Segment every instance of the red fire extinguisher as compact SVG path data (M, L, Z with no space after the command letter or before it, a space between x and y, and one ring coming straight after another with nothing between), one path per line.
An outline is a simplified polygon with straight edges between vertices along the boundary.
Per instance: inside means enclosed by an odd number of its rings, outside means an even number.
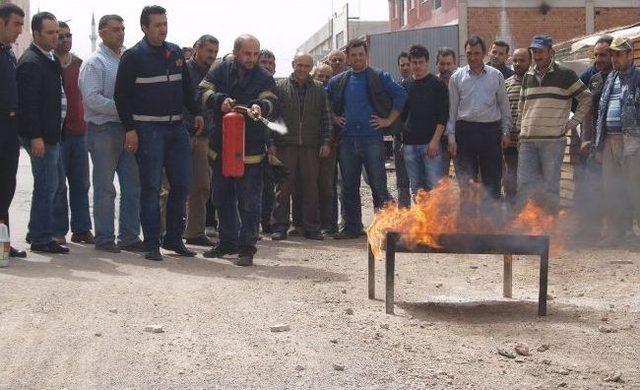
M223 116L222 131L222 175L225 177L242 177L244 174L244 161L245 139L245 123L244 116L237 112L232 111Z

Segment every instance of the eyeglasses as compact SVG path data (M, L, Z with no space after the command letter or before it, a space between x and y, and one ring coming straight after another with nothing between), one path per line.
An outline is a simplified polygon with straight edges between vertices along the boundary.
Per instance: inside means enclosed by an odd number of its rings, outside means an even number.
M72 34L71 33L67 33L65 34L59 34L59 39L65 39L65 38L67 39L72 38Z

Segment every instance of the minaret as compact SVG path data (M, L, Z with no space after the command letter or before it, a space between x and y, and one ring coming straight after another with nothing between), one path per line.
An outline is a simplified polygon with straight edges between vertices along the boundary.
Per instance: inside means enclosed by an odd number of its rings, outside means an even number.
M96 51L96 45L97 37L96 32L95 15L93 11L92 13L91 28L91 33L89 37L89 38L91 42L91 47L92 53Z

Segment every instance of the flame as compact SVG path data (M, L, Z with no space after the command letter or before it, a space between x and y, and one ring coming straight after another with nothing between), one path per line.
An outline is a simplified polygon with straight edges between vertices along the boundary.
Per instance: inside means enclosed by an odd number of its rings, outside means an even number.
M471 183L463 190L451 179L442 179L436 188L429 192L421 191L414 197L414 205L410 208L400 208L394 203L389 203L378 212L367 230L369 242L376 257L381 254L387 231L399 232L406 247L428 246L434 248L441 248L438 240L440 235L450 233L514 234L531 235L551 235L552 251L561 250L563 241L557 233L559 216L529 199L517 215L509 217L502 209L502 205L495 201L487 201L487 197L479 183Z

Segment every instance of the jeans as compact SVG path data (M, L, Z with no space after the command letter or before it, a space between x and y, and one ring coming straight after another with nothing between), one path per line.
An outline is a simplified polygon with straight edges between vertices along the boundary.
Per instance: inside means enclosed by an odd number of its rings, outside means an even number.
M214 206L218 212L220 245L224 247L237 248L242 252L255 253L255 247L258 237L258 227L260 220L261 199L263 191L263 175L264 169L262 164L245 164L244 176L240 178L227 178L222 175L220 159L217 159L213 165Z
M89 207L89 198L88 194L90 186L89 171L89 161L87 145L87 134L80 135L66 135L60 144L61 158L65 173L59 177L58 189L54 201L54 222L53 231L55 236L65 236L69 230L69 210L71 213L71 232L76 233L83 233L91 230L91 221ZM69 193L67 198L67 179Z
M438 182L442 177L442 155L441 150L435 158L431 158L427 156L428 145L403 145L404 160L409 178L410 186L412 194L415 195L419 189L431 190L435 188Z
M185 228L186 212L186 202L192 182L193 175L190 138L182 122L174 123L146 123L136 122L139 139L139 148L136 156L139 166L141 190L141 223L144 236L144 245L147 250L153 250L159 247L161 226L160 215L160 193L164 167L170 187L167 204L166 219L166 232L164 238L164 244L174 244L180 242Z
M339 160L342 177L342 195L344 210L344 229L355 234L363 229L360 199L360 181L363 165L367 174L372 191L374 208L378 209L391 199L387 187L387 180L385 166L385 148L382 137L373 136L369 137L343 137L340 142Z
M521 203L527 199L533 196L550 210L555 211L559 208L560 202L560 186L561 170L566 144L565 138L557 141L543 141L521 142L519 147L518 168L518 197Z
M410 184L410 178L408 174L404 153L402 150L403 145L397 137L394 137L393 142L393 151L396 179L396 183L398 194L398 198L399 206L404 207L410 207L411 203L411 197L409 192Z
M45 144L45 152L43 157L35 157L30 152L30 140L26 139L23 143L30 157L32 172L34 179L30 216L27 235L33 245L49 244L53 239L53 215L54 201L59 182L59 177L65 175L62 163L60 152L61 148L59 143L52 145Z
M15 119L7 117L5 120L0 113L0 125L6 133L8 137L0 137L0 220L9 227L9 208L13 199L16 187L16 177L19 159L19 142L13 131L9 132L10 127L15 128Z
M328 156L324 158L320 158L318 179L319 203L321 229L335 232L337 229L337 217L338 211L336 182L337 170L336 160L337 158L337 146L332 143L330 152Z
M115 226L114 228L116 190L114 183L114 177L117 172L120 191L118 245L125 246L140 242L140 187L138 167L134 154L126 151L124 147L125 139L125 131L121 124L116 122L109 122L101 125L88 123L88 145L93 167L92 175L93 185L93 212L95 227L95 241L97 245L103 245L115 242Z

